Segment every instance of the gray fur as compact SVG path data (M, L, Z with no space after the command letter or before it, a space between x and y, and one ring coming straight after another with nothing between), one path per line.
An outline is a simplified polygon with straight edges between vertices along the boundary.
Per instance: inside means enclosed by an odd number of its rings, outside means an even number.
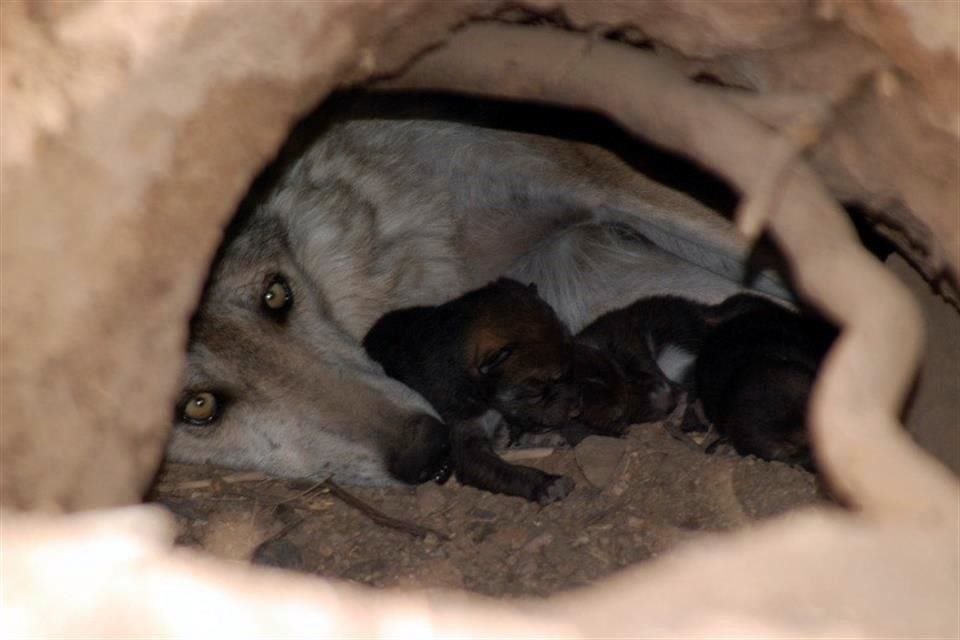
M711 303L739 289L745 247L727 223L690 199L634 173L611 154L588 145L446 122L367 119L334 123L284 175L230 239L214 269L193 325L184 392L213 391L226 397L222 417L210 426L177 425L167 451L173 460L204 461L295 477L333 476L346 483L392 484L385 461L407 436L403 427L415 416L434 412L420 396L388 377L365 354L359 341L384 312L406 306L439 304L505 273L533 282L574 331L603 312L651 293L681 290ZM269 277L279 271L290 280L295 306L282 326L263 316L260 300Z

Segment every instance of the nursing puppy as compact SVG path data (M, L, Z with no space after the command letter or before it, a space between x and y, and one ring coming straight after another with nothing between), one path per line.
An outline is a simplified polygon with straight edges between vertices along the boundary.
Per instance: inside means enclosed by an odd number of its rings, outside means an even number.
M628 306L605 314L583 329L577 336L577 342L595 348L608 356L620 366L629 379L653 378L664 387L670 387L671 383L688 384L691 379L692 365L707 329L707 305L676 296L654 296L639 300Z
M661 376L653 372L630 379L616 362L598 349L575 340L573 344L573 378L580 397L579 410L560 426L506 421L510 445L522 446L552 446L575 445L590 435L621 436L628 425L659 419L668 414L676 402L673 390L661 382Z
M409 386L427 399L449 426L454 470L460 482L493 492L519 496L545 505L566 496L573 487L572 480L504 462L493 450L491 410L499 413L515 428L537 430L559 427L579 411L579 393L572 377L572 337L550 307L539 298L535 288L506 278L502 278L442 305L413 307L386 313L368 333L362 342L369 356L381 364L387 374Z
M602 316L577 335L578 342L588 343L611 357L630 376L659 377L661 382L687 392L689 402L699 398L709 421L742 453L785 462L809 464L809 448L805 425L807 401L817 369L836 332L815 318L802 315L759 296L739 293L716 305L707 305L675 296L653 296Z
M721 323L706 335L696 365L696 388L705 413L720 434L726 436L739 452L774 460L813 467L806 425L809 396L820 364L836 336L836 330L817 318L795 312L769 302L762 305L750 300L751 308Z
M618 437L629 425L662 419L671 413L677 403L677 393L656 367L634 367L629 374L622 363L600 349L584 341L579 334L575 339L574 354L575 379L581 395L580 411L563 433L567 441L574 445L587 435L594 434Z

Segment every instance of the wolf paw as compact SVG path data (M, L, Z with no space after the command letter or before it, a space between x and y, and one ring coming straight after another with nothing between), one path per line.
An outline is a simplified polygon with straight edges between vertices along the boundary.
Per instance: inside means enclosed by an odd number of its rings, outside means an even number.
M539 488L536 494L536 500L539 504L544 506L552 503L561 500L571 493L575 486L575 482L571 478L563 476L548 476Z

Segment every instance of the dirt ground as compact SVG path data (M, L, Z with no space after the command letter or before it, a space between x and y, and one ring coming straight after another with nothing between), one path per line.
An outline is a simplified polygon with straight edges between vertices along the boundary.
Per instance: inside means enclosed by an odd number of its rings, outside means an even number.
M180 527L179 544L202 549L223 558L274 565L373 586L440 587L463 589L496 596L545 595L591 582L625 566L651 559L702 532L727 530L825 499L814 474L787 465L727 454L708 455L670 436L659 424L633 426L626 438L589 437L573 449L514 451L522 463L573 477L578 486L564 501L544 507L517 498L491 494L450 482L442 486L432 483L413 488L339 488L203 466L166 464L150 496L175 513ZM404 531L372 521L366 513L370 509L403 522ZM360 509L347 503L352 496L363 502Z

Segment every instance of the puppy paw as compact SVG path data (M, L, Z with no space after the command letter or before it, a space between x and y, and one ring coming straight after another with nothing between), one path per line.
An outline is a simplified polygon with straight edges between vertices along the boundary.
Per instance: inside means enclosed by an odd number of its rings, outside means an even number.
M539 504L544 506L563 499L574 489L575 483L571 478L563 476L547 476L547 477L536 492L536 500Z

